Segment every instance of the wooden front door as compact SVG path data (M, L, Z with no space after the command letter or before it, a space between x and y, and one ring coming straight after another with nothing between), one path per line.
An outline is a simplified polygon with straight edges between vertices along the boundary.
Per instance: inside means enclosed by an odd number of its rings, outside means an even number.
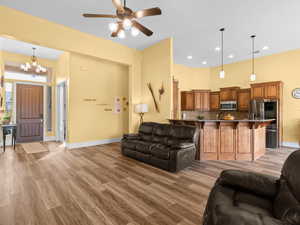
M24 84L17 84L17 88L16 93L17 93L16 104L16 111L17 133L17 142L24 142L43 141L43 86L30 85Z

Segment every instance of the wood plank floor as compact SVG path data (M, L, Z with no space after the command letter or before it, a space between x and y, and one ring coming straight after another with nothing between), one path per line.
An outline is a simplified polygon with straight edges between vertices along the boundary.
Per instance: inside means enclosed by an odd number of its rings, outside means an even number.
M192 167L176 174L169 173L125 157L121 156L119 144L115 144L70 150L66 150L57 143L42 143L50 151L45 153L27 154L23 150L22 145L18 145L15 151L10 148L4 153L0 153L0 225L105 225L201 225L201 219L209 192L220 172L224 169L236 169L249 170L279 176L282 163L292 151L285 149L267 152L265 156L255 162L212 161L202 162L195 162Z

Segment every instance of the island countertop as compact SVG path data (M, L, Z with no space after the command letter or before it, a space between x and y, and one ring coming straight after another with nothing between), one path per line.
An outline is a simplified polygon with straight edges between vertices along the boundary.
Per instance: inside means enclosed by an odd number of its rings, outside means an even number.
M266 126L271 123L273 119L254 120L248 119L222 120L214 119L205 119L201 120L195 119L169 119L169 123L177 125L190 125L198 127L198 135L196 160L255 160L264 155L266 148Z
M169 119L169 121L179 121L196 122L227 122L243 122L260 123L268 123L274 121L276 120L274 119L257 119L253 120L249 119L236 119L232 120L216 119L200 119L202 120L196 119Z

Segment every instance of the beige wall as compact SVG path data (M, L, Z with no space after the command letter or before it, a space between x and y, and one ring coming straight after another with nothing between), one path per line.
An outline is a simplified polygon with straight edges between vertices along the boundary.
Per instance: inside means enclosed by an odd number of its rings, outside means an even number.
M144 121L167 122L168 117L170 119L172 108L172 82L173 60L173 50L172 39L166 39L150 47L143 50L142 71L142 102L149 105L149 112L145 114ZM156 112L153 100L150 92L147 86L148 83L151 83L154 93L156 99L159 106L160 112ZM165 92L160 101L158 91L161 87L163 83Z
M179 87L180 91L186 91L194 89L210 89L210 68L193 68L186 66L178 64L174 64L174 69L173 73L174 75L174 79L179 81Z
M0 78L3 76L4 72L4 65L3 54L1 50L0 53ZM4 96L5 92L4 94L4 88L0 87L2 89L0 90L1 96ZM3 103L1 107L0 105L0 110L3 110L4 109L4 105Z
M69 119L69 143L89 142L107 139L120 138L123 134L128 132L128 110L126 103L128 100L128 67L120 64L114 63L108 61L77 54L71 54L70 61L70 69L71 77L69 87L69 101L70 111L68 121ZM118 114L114 113L114 107L115 97L120 97L123 107L127 109ZM94 99L97 101L86 101L83 99ZM105 109L112 109L113 111L105 111ZM122 101L125 96L126 100Z
M190 67L178 64L174 64L174 68L173 72L174 76L174 79L178 81L179 87L179 92L183 91L187 91L195 89L210 89L210 68L198 68ZM179 95L178 101L179 111L178 115L180 115L181 107L181 100Z
M291 94L293 89L300 87L300 50L293 50L295 51L290 51L265 57L257 58L255 67L257 78L256 83L270 81L284 81L283 96L283 138L283 142L299 142L300 136L300 100L293 98ZM236 63L225 65L224 70L225 68L226 75L225 79L219 79L218 74L220 68L211 68L211 89L216 90L222 87L231 86L250 87L249 77L251 72L251 60L247 60Z
M4 6L0 6L0 21L5 21L5 23L1 23L0 30L0 35L8 37L7 36L23 41L40 45L72 53L76 53L90 56L105 60L123 64L129 67L129 97L130 101L129 124L129 130L132 131L138 126L139 118L133 111L133 104L137 103L141 101L141 61L142 53L138 50L129 48L123 45L76 30L36 17L24 13Z

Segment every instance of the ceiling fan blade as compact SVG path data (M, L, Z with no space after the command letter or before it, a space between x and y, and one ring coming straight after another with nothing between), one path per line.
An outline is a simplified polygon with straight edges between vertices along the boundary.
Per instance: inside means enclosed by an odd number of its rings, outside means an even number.
M125 11L123 6L122 5L121 0L112 0L112 2L117 9L118 11L123 12Z
M150 36L154 33L153 32L138 22L136 21L132 21L133 26L135 27L143 33L148 36Z
M83 14L84 17L91 18L115 18L118 16L114 15L100 14Z
M140 18L148 16L152 16L161 15L162 13L161 9L157 7L156 8L152 8L148 9L140 10L134 13L134 17L136 18Z
M117 37L120 30L123 28L121 23L119 21L118 23L118 27L117 31L113 32L111 35L111 37Z

